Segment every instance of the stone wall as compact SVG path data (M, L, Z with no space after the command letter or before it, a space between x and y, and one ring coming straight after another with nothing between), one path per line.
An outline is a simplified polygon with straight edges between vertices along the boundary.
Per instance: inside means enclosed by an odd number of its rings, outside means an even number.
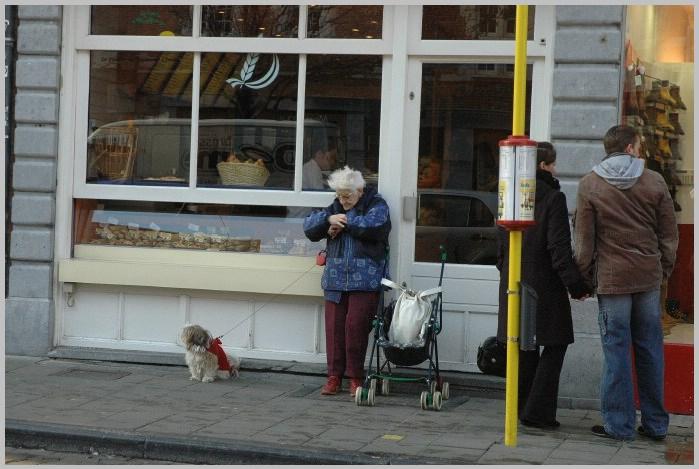
M55 202L61 50L62 10L60 6L18 6L17 50L15 76L16 91L14 115L16 126L14 133L14 162L12 183L9 284L6 312L5 352L9 354L45 355L53 345L54 312L53 301L53 267Z
M575 210L578 181L605 155L601 140L609 127L618 124L623 32L624 6L597 6L556 6L556 31L554 42L553 102L551 116L551 140L557 150L557 170L562 190L566 195L570 214ZM568 349L561 377L560 396L570 407L599 408L599 385L603 360L597 318L598 307L595 298L584 301L572 301L575 342Z

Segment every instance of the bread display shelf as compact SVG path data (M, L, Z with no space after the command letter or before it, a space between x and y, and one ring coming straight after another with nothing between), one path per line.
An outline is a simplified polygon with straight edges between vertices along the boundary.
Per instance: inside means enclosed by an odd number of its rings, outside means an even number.
M95 238L91 240L90 244L117 246L158 247L194 249L246 252L260 252L261 240L241 237L230 237L223 235L209 234L202 232L185 233L181 232L172 232L138 228L116 225L100 225L95 228Z

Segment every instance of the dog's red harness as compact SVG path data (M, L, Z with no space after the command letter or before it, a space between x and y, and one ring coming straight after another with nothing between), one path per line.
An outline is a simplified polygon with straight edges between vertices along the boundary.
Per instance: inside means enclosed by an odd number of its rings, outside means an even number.
M221 346L222 342L221 342L220 338L214 338L207 349L207 351L217 356L218 362L218 369L227 371L232 372L232 367L224 351Z

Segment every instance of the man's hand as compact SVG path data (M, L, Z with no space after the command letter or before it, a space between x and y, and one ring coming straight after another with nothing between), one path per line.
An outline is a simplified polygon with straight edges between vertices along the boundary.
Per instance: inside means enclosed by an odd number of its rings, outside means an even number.
M329 216L327 220L330 224L332 228L332 226L336 226L340 228L344 228L347 223L347 218L345 214L335 214L330 216Z

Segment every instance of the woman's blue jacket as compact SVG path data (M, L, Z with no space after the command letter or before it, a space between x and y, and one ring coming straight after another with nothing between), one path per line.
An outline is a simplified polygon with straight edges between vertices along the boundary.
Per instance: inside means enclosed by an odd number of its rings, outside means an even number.
M371 187L367 187L356 205L346 213L337 198L328 207L316 211L307 216L304 222L304 232L311 241L327 240L327 259L320 286L325 290L340 291L380 291L380 280L385 275L384 268L387 259L388 237L391 227L389 208L384 199ZM347 217L347 225L333 240L327 233L330 226L327 220L329 215L345 213Z

